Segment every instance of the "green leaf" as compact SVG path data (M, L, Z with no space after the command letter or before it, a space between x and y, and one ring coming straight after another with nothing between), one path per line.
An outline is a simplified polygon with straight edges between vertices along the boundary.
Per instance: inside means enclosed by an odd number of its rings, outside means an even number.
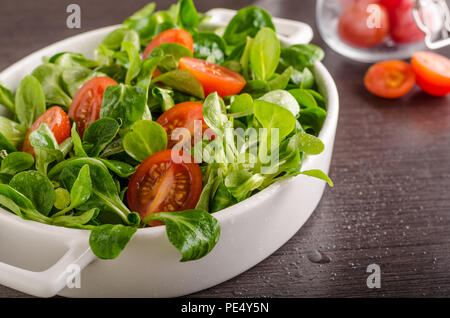
M95 227L91 232L89 240L90 246L94 254L101 259L116 259L131 239L137 230L136 227L125 226L118 224L106 224L99 226Z
M235 118L244 117L253 114L253 101L252 97L248 94L246 93L242 93L244 94L237 95L232 97L231 100L230 109L230 113L226 115ZM247 120L251 120L251 116L250 119Z
M29 137L30 142L33 147L35 152L36 162L36 169L45 175L47 174L47 169L49 164L55 161L61 161L64 156L62 152L59 148L58 144L52 132L46 124L41 124L39 128L31 133Z
M59 210L62 210L66 208L70 205L70 192L63 188L57 188L56 190L55 188L55 193L56 197L55 198L54 207Z
M16 147L14 147L8 139L0 132L0 152L4 154L4 155L7 154L18 151L17 150ZM2 127L1 124L1 117L0 120L0 128Z
M322 153L324 149L324 145L322 141L318 138L310 134L301 132L296 135L297 139L297 143L300 150L300 151L304 152L309 155L316 155Z
M313 170L308 170L300 172L300 174L304 174L305 175L310 176L326 181L330 187L333 187L334 185L332 181L323 171L316 169L311 169Z
M27 127L21 125L5 117L1 116L0 117L0 131L3 136L7 139L12 146L17 147L21 144L25 137L27 131Z
M121 123L121 128L125 129L128 128L138 120L142 119L146 109L146 102L147 98L145 90L140 87L135 87L122 84L107 87L104 93L100 114L100 118L110 117L119 120Z
M240 10L239 10L229 23L226 29L223 37L226 42L230 45L236 45L245 42L247 37L254 37L261 28L267 27L275 30L275 27L272 21L270 14L262 8L254 6L249 6Z
M156 5L153 2L148 4L144 7L126 19L122 24L130 29L133 29L139 32L148 26L150 17L154 11Z
M49 179L44 175L37 171L25 171L17 174L12 178L10 182L10 186L21 193L29 199L30 199L34 207L41 213L46 216L48 215L52 208L55 201L55 193L53 185Z
M267 93L258 99L261 100L266 101L280 106L290 111L294 116L298 115L300 111L300 107L297 101L291 94L284 90L279 89L281 90L274 90L270 92Z
M255 116L264 128L268 129L270 134L272 128L278 129L279 135L280 140L283 140L295 127L295 118L292 113L288 110L278 105L268 102L261 100L255 100L253 104L254 106L254 112Z
M85 150L84 150L82 142L80 137L77 131L76 127L76 123L73 123L73 125L71 131L71 136L73 143L74 146L73 147L75 154L75 156L80 157L86 157L88 156Z
M90 60L85 57L80 53L68 52L64 52L53 55L47 62L52 63L64 69L68 69L76 67L90 68L94 68L98 66L98 64L96 61Z
M260 174L253 174L248 171L244 170L235 170L225 177L224 184L228 189L233 196L239 202L249 197L253 191L260 187L264 180L264 176Z
M15 114L15 110L14 97L11 91L7 88L0 84L0 105L4 106L7 109L14 114Z
M156 101L157 100L158 100L160 105L161 105L161 110L164 112L168 110L174 106L175 104L172 97L174 95L173 91L169 89L165 89L158 87L154 87L152 90L152 95Z
M70 192L71 201L70 205L73 209L83 204L90 198L92 190L92 183L90 173L89 165L85 164L80 170L77 178L74 183Z
M36 120L46 109L46 103L45 96L40 83L33 75L29 75L22 79L16 92L15 100L15 104L16 114L18 119L21 124L29 128Z
M3 199L3 203L9 204L9 209L13 208L12 212L15 213L17 212L16 206L20 208L21 213L19 216L25 219L28 219L43 223L47 223L48 225L50 219L44 215L38 212L34 207L32 202L25 196L12 187L4 184L0 184L0 195L9 199L9 201ZM13 206L10 201L15 202Z
M215 33L207 32L199 32L193 36L194 42L194 56L199 59L210 60L212 63L221 64L225 61L225 56L226 46L222 38Z
M216 92L214 92L205 99L203 108L202 112L205 123L217 134L221 136L224 134L224 131L228 122L228 119L222 110L223 110L222 103L220 98Z
M224 184L225 183L221 182L220 183L214 196L210 204L211 206L211 211L209 212L216 212L226 208L233 205L237 203L237 201L233 196L229 190Z
M34 163L34 159L32 155L28 153L22 152L12 152L3 159L1 163L0 173L3 173L13 175L24 170L26 170L32 167Z
M20 208L14 201L9 198L5 196L0 194L0 206L4 207L12 212L17 215L22 217L22 213Z
M125 79L125 84L130 84L133 79L138 76L139 73L141 69L141 60L139 54L139 52L135 46L131 42L127 41L123 42L122 43L122 48L127 52L129 64L128 62L128 68Z
M61 75L64 86L66 90L70 95L73 98L81 87L88 81L93 78L102 76L106 76L106 74L83 67L79 66L75 66L64 70Z
M124 162L116 160L108 160L100 158L98 158L107 168L118 176L124 178L130 177L135 171L134 167Z
M123 140L123 146L126 152L133 158L140 162L144 161L146 159L151 155L159 151L166 149L167 145L167 135L164 129L157 123L153 121L142 120L137 122L132 126L131 131L126 134Z
M182 255L181 262L199 259L209 253L214 247L218 241L220 234L220 226L217 220L207 212L200 210L187 210L179 212L163 212L151 214L145 218L143 222L147 223L152 220L158 220L164 222L166 226L166 231L169 241L179 250Z
M53 225L69 227L74 227L76 228L87 223L96 217L99 213L99 209L97 208L93 208L89 210L82 213L78 215L66 215L56 216L51 218L51 221Z
M306 66L302 73L302 80L300 84L300 88L305 89L309 89L313 87L315 83L315 79L313 74Z
M130 212L119 197L118 190L112 177L108 170L102 162L93 158L76 158L66 163L63 167L59 177L60 184L70 192L78 176L81 168L88 163L90 172L92 184L92 192L88 201L78 208L83 210L87 210L95 207L100 208L101 212L99 216L105 223L118 223L123 222L128 225L128 221L127 217Z
M257 79L266 80L272 76L277 68L279 62L280 54L280 42L276 34L273 29L267 28L262 28L257 34L255 38L252 43L250 51L250 61L251 67L257 78Z
M181 69L177 69L163 74L155 78L151 82L152 84L160 82L168 86L181 92L186 93L195 97L202 99L204 98L204 93L203 88L201 84L196 77L189 72Z
M44 63L35 69L32 74L40 83L43 91L45 95L46 103L49 104L53 104L65 106L67 109L71 104L72 100L65 92L62 86L62 75L63 69L55 64L48 63Z
M299 121L302 127L306 132L311 133L317 136L321 130L326 118L327 114L325 110L319 107L309 107L301 110L300 115Z
M163 57L172 56L175 60L177 62L180 58L185 57L191 57L193 56L191 51L186 47L177 43L165 43L161 44L151 52L147 58L148 59L154 57L161 56ZM177 66L175 62L175 68L177 68Z
M301 106L308 108L309 107L318 107L317 103L315 99L311 94L311 93L304 89L295 89L287 91L297 100L297 101L300 105Z
M184 28L188 29L192 29L196 27L199 23L199 17L196 9L192 0L180 0L179 5L179 10L178 17L181 24Z
M281 49L280 60L280 67L281 71L291 66L302 72L305 67L311 67L318 61L322 60L324 56L323 50L319 47L315 45L311 44L297 44L283 49Z
M114 139L118 132L120 127L117 121L112 118L105 117L95 121L90 124L84 133L83 140L83 147L88 156L93 157L97 157L104 148Z
M271 90L284 90L288 84L294 71L294 68L290 66L281 74L277 76L273 79L269 81L268 82L268 86L269 86ZM313 80L314 82L314 77Z

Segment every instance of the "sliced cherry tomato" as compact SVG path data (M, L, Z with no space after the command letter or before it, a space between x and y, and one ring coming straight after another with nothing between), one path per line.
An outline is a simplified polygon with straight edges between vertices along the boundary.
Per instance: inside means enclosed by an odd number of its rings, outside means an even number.
M29 140L29 135L34 131L38 129L41 124L47 124L54 136L59 145L70 136L70 129L71 131L70 121L68 116L63 109L58 106L53 106L44 112L33 124L29 129L27 133L21 150L24 152L28 152L34 156L34 150Z
M160 45L166 43L176 43L184 46L192 52L194 51L193 44L193 39L189 32L182 29L171 29L164 31L158 35L154 38L152 40L148 45L144 51L143 56L143 61L149 53Z
M216 64L210 63L200 59L183 57L179 62L179 68L184 69L190 72L199 80L203 87L205 95L206 96L213 92L217 92L220 97L238 94L242 90L246 83L245 79L239 74Z
M338 25L338 34L344 41L351 45L362 48L368 48L376 46L383 42L383 40L389 31L389 22L387 10L383 5L373 2L361 1L363 2L356 2L352 5L344 9L339 18ZM369 5L376 9L375 15L379 11L379 15L376 19L371 16L375 13L371 10L367 10ZM379 26L375 25L379 22ZM371 23L374 24L372 27Z
M411 62L414 71L416 75L418 85L426 92L435 96L444 96L450 93L450 59L444 56L430 52L418 52L413 54Z
M191 137L191 145L195 144L194 143L194 124L196 120L201 121L202 125L202 139L203 137L203 133L209 128L203 119L202 111L203 107L203 104L199 102L184 102L174 106L160 116L157 121L165 130L167 134L168 138L168 148L171 148L181 140L172 140L172 133L175 128L186 128L189 130Z
M415 75L411 66L403 61L393 60L378 63L370 67L365 76L364 83L367 89L372 93L378 96L386 98L397 98L403 96L411 90L415 83Z
M114 80L107 77L97 77L88 81L79 89L74 97L71 105L69 109L69 117L73 119L76 123L78 133L82 137L88 125L99 118L99 117L104 91L109 86L119 84Z
M390 33L391 37L395 42L400 44L418 42L424 40L425 34L420 30L415 22L412 11L415 4L415 0L382 0L381 3L386 6L389 15L390 23ZM425 8L427 17L426 21L431 23L432 15L432 11Z
M189 155L184 153L180 153L181 162L176 164L177 160L173 160L171 148L154 154L149 157L140 164L136 171L132 176L127 191L127 199L131 210L139 213L142 219L150 214L158 212L168 212L181 211L195 208L200 196L202 189L202 177L199 165L193 162L193 158ZM153 226L164 224L159 221L151 221L149 224Z

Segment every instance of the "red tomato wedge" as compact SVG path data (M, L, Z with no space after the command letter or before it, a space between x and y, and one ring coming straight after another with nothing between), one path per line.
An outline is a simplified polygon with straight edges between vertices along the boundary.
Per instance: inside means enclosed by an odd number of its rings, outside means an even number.
M91 123L99 118L100 111L104 92L107 87L113 85L119 85L116 81L108 77L96 77L86 82L77 92L72 101L69 111L69 117L75 121L79 135L83 138L84 132L89 125Z
M364 81L365 87L372 93L378 96L386 98L397 98L403 96L411 90L415 83L415 75L411 65L403 61L395 60L390 61L386 61L375 64L369 68L365 76Z
M129 206L131 210L140 213L141 220L150 214L160 212L170 212L181 211L195 208L200 196L202 189L202 177L199 165L193 162L193 158L189 155L184 153L181 154L182 158L181 163L176 163L172 158L172 150L168 149L153 154L140 164L136 171L132 176L127 191L127 198ZM152 221L148 224L152 226L162 225L163 223L159 221Z
M376 46L383 42L383 40L389 31L389 23L388 12L384 6L375 2L362 1L360 2L356 2L352 5L344 9L339 18L338 25L338 33L342 40L353 46L363 48L368 48ZM378 15L378 18L373 18L373 15Z
M416 75L416 79L419 86L426 92L435 96L444 96L450 93L450 59L444 56L430 52L418 52L413 54L411 61L412 67Z
M179 68L190 72L199 80L203 87L205 95L206 96L213 92L217 92L219 96L223 97L237 94L242 90L246 83L245 79L240 74L223 67L216 64L210 63L200 59L184 57L179 60Z
M199 102L184 102L174 106L160 116L157 121L165 130L167 134L168 138L168 148L171 148L177 144L180 140L176 140L172 139L172 132L177 128L186 128L189 130L191 137L190 145L194 145L194 127L195 121L201 122L201 132L203 138L203 133L209 128L203 119L202 111L203 107L203 104Z
M152 39L152 40L148 45L144 51L142 58L144 61L149 53L160 45L166 43L176 43L184 46L190 50L193 54L194 50L193 43L194 43L193 39L189 32L182 29L171 29L164 31Z
M57 142L60 144L70 136L71 127L69 118L62 108L58 106L53 106L44 112L33 124L29 129L27 133L21 150L24 152L28 152L34 156L34 150L29 140L29 135L34 131L38 129L41 124L46 124L50 129L54 135Z

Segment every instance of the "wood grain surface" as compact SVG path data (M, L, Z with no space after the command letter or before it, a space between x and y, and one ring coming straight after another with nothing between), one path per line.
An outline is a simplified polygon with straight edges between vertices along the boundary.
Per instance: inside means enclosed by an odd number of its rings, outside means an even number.
M326 53L325 64L336 81L340 96L340 116L330 174L336 186L326 190L319 206L308 221L293 238L271 256L253 268L233 279L193 295L199 297L450 297L450 98L434 98L423 93L417 88L405 98L389 101L372 96L364 89L362 79L368 65L349 61L331 50L322 41L315 26L315 1L283 0L250 1L246 0L199 0L195 2L200 12L215 7L239 8L252 4L261 5L274 16L304 21L313 27L315 34L313 42L323 47ZM0 70L34 51L64 38L99 27L120 23L123 19L144 5L147 1L95 0L0 0ZM73 30L66 28L66 6L70 3L80 4L82 11L82 28ZM374 263L381 266L381 289L370 289L366 286L367 266ZM307 256L315 251L322 251L332 260L328 264L312 263ZM29 297L19 292L0 286L0 297ZM157 1L159 8L166 9L173 1ZM438 51L449 58L450 48Z

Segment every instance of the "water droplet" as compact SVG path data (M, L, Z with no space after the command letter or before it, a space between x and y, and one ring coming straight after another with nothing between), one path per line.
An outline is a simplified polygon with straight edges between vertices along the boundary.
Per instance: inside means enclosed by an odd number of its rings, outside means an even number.
M329 263L331 260L331 258L322 252L317 250L313 250L308 253L308 258L311 262L315 263L324 264Z

